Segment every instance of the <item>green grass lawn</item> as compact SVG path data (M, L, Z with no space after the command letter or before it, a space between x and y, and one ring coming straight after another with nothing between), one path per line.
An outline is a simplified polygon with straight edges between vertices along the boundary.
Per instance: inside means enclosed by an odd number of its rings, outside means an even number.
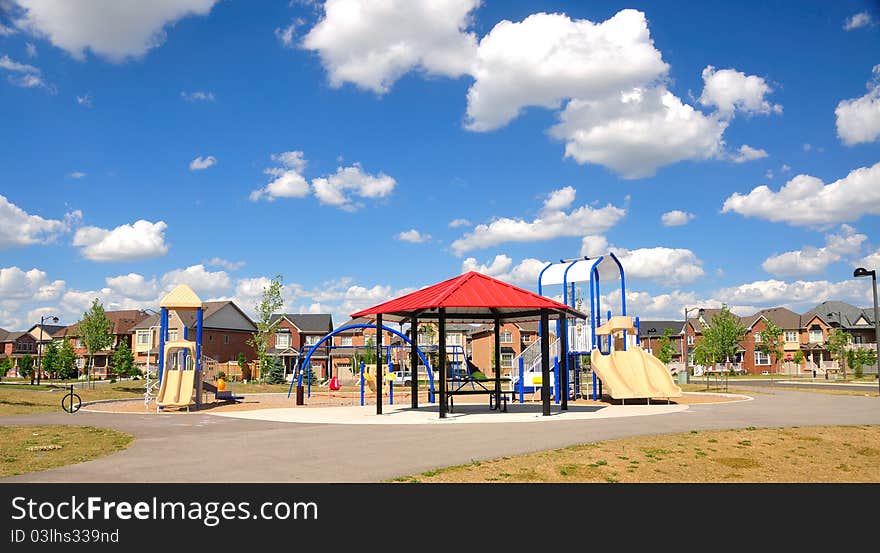
M134 439L131 435L108 429L72 426L0 426L0 478L58 467L92 460L127 448Z
M66 386L44 385L36 386L0 383L0 416L48 412L60 412L62 398L68 390ZM144 392L143 381L127 381L111 384L98 385L93 388L75 388L75 393L80 396L83 402L107 399L118 399L143 397Z

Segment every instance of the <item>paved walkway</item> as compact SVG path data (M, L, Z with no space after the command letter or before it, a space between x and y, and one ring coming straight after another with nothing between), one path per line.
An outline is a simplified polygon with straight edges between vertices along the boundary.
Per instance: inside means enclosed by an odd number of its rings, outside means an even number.
M373 482L451 465L595 441L643 435L732 428L831 425L880 424L880 398L774 390L768 393L755 392L753 401L690 405L673 413L660 404L655 414L570 420L558 415L543 423L506 422L463 424L321 424L245 419L204 413L153 415L97 413L23 415L0 418L0 424L70 424L109 427L135 435L137 441L125 451L90 462L10 478L2 481L58 482Z

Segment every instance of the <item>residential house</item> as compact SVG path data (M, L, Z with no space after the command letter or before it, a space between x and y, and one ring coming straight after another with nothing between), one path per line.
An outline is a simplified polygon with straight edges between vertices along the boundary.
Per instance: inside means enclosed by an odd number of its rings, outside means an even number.
M367 345L375 348L377 332L375 328L359 328L343 331L333 337L333 342L330 354L333 366L333 374L343 379L351 378L358 370L353 364L353 358L357 355L363 356ZM384 329L381 336L383 345L392 345L394 352L392 360L398 366L403 365L408 367L408 348L402 348L403 340L398 336ZM349 320L337 327L337 329L360 324L375 325L377 320L370 318L359 318Z
M681 362L681 353L682 349L681 339L682 331L685 325L683 321L661 320L640 320L639 329L639 336L641 347L649 353L656 356L660 348L660 340L668 330L671 334L670 341L674 351L670 362Z
M802 315L803 328L801 335L802 348L805 354L808 371L824 364L829 367L836 367L836 360L832 361L826 345L829 334L834 329L840 329L852 335L852 347L876 349L876 337L873 316L873 308L860 308L844 302L836 301L826 301L819 304Z
M315 345L325 336L333 330L332 316L328 314L273 314L270 322L276 325L275 332L270 336L267 352L269 356L280 357L284 364L285 375L293 372L298 359L306 354L306 349ZM327 340L321 346L310 358L310 365L316 376L320 379L329 378L331 341Z
M148 313L142 310L117 310L115 311L105 311L105 315L111 322L112 341L109 347L98 352L94 351L92 377L103 378L108 377L108 371L112 354L119 345L124 342L131 348L132 328L145 319L149 317ZM72 340L77 358L76 363L77 368L81 371L86 367L89 353L83 342L79 332L79 322L62 328L52 335L55 340L61 340L68 339Z
M501 376L509 376L514 364L514 359L519 355L537 339L538 323L522 323L505 323L500 326L500 334L499 339ZM496 376L494 355L495 341L494 324L486 324L472 329L469 334L471 358L474 364L478 367L488 376Z
M784 307L775 307L761 310L750 316L741 318L747 329L747 334L741 343L742 349L741 357L744 369L750 374L759 374L765 371L784 372L799 372L798 367L792 363L796 352L802 348L802 316ZM763 344L762 332L766 331L770 321L782 331L780 338L782 349L782 357L777 359L760 349Z
M29 356L33 359L36 355L37 351L37 341L28 331L22 331L10 332L0 328L0 351L3 357L11 359L14 364L14 370L16 375L20 376L19 368L19 363L22 357Z

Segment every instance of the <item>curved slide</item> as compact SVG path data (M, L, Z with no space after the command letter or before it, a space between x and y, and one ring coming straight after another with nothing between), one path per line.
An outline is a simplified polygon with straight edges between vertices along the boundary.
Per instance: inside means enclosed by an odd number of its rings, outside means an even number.
M638 346L632 345L625 351L613 351L608 355L603 355L597 350L593 350L591 356L591 364L611 397L617 399L681 397L682 391L674 382L667 368L661 361Z
M188 406L191 402L195 384L195 370L170 369L170 359L175 351L186 350L191 358L195 358L195 347L193 342L177 341L166 343L165 369L157 396L157 407L163 407L167 406L178 407Z

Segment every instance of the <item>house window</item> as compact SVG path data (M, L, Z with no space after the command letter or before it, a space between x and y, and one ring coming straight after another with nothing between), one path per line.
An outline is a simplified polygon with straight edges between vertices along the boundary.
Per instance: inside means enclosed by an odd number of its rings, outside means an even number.
M512 333L509 331L504 331L500 333L500 343L503 344L511 344L513 341Z
M523 334L521 337L522 342L525 343L529 343L531 340L531 335L529 334Z
M853 335L853 343L856 344L861 344L865 343L864 341L864 337L860 335Z
M462 334L458 333L447 334L447 345L456 346L462 346Z
M291 338L289 333L277 333L276 336L276 348L281 349L285 349L290 347L290 340Z
M823 335L821 327L815 326L810 329L809 339L811 343L823 343Z
M754 351L755 366L763 366L770 365L770 358L768 354L764 352L758 351Z
M150 330L138 330L136 336L136 340L138 345L149 345L150 341Z
M785 342L790 343L797 343L798 341L798 333L795 331L785 331Z
M352 336L342 336L341 338L340 345L345 346L352 346L353 344L353 340Z
M317 344L320 339L320 336L316 335L309 335L305 336L305 344L311 346Z
M229 344L230 342L230 338L228 334L223 336L223 343L225 344Z
M695 336L693 335L688 335L686 341L687 341L687 345L693 345L695 341Z
M178 340L178 330L176 329L169 329L168 332L168 341L174 341Z
M754 334L754 339L755 343L762 343L763 339L761 334L759 333L761 332L758 332Z
M501 353L501 368L510 368L513 366L513 362L514 354L510 353Z

